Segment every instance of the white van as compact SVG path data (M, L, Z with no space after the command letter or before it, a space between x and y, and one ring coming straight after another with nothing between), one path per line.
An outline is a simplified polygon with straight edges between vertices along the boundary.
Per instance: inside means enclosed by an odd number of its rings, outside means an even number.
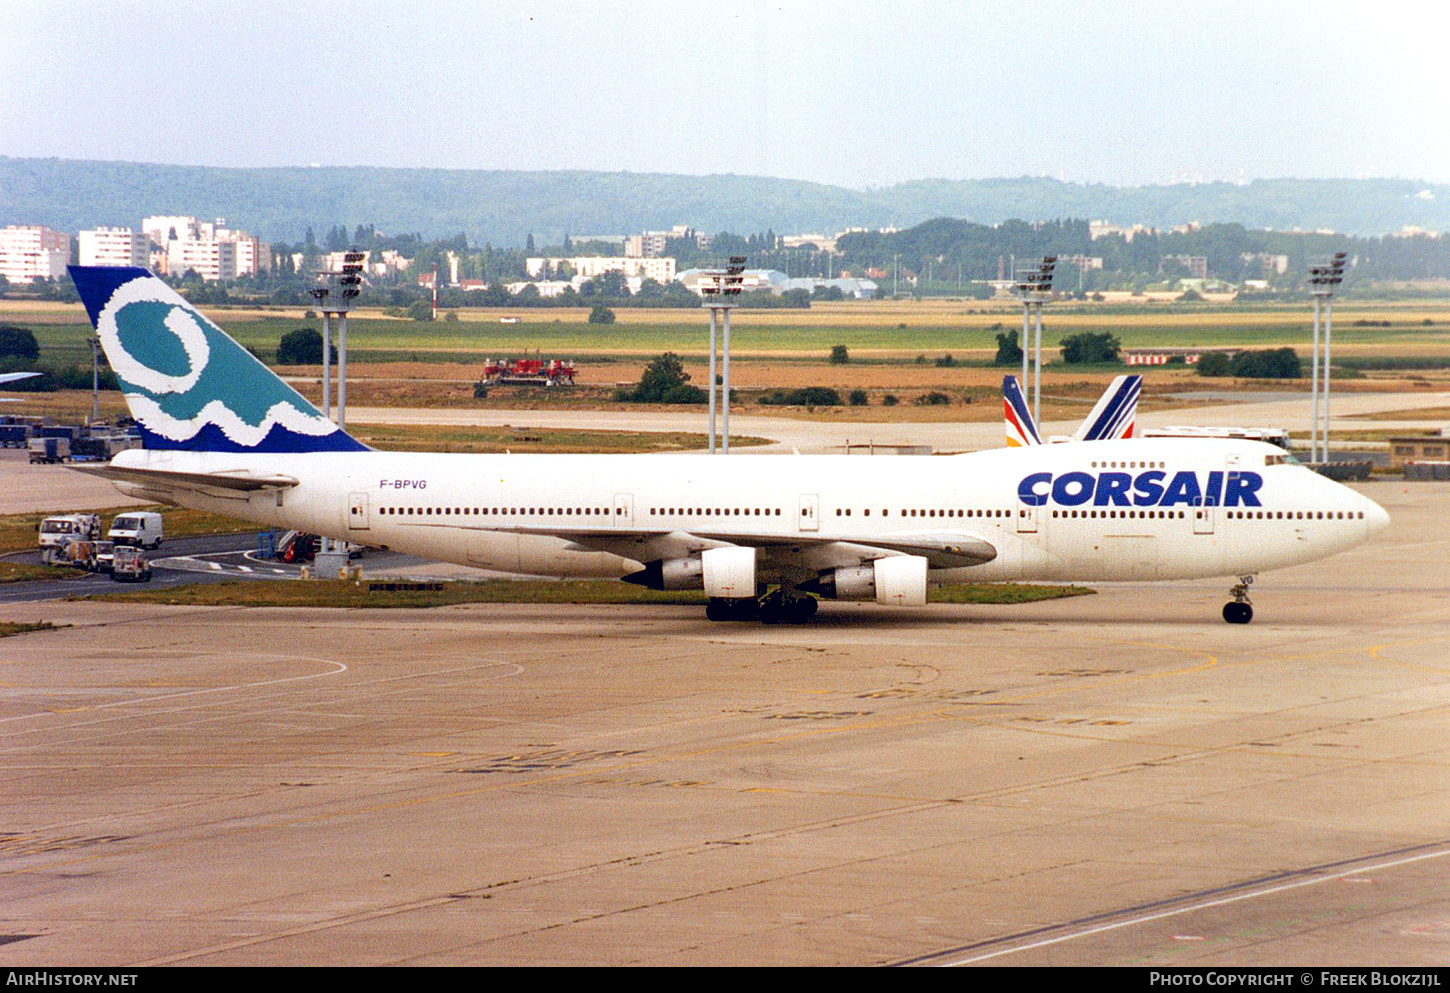
M71 514L45 517L38 527L38 545L43 563L48 565L56 562L67 543L77 540L94 540L100 537L100 517L94 514Z
M155 549L161 545L163 536L162 514L154 512L133 512L116 516L106 537L118 545L130 545Z

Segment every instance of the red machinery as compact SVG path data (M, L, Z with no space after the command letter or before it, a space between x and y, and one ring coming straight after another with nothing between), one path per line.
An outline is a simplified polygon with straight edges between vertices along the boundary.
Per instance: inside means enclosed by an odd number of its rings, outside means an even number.
M487 360L484 369L484 382L489 385L520 384L553 386L566 384L573 385L575 372L574 363L555 359L545 361L538 357L526 357L519 359Z

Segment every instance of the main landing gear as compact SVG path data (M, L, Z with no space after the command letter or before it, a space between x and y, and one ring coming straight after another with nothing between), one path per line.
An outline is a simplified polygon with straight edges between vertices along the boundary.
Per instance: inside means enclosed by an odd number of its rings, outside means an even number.
M1230 589L1230 594L1234 599L1224 605L1222 613L1224 621L1233 624L1246 624L1250 622L1253 616L1253 609L1248 597L1248 589L1254 579L1253 575L1240 576L1240 582Z
M711 598L706 609L706 617L712 621L757 621L767 624L799 624L808 620L817 612L818 602L814 597L794 590L776 589L757 598Z

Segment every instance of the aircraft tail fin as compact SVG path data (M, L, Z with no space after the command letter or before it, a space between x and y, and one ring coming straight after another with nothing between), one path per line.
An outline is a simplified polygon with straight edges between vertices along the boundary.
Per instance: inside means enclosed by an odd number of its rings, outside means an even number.
M1105 440L1134 437L1136 408L1141 388L1141 376L1135 374L1116 377L1074 434L1074 440Z
M70 273L148 449L237 452L306 452L367 450L366 446L352 438L164 282L142 267L70 267Z
M1006 441L1008 447L1023 447L1042 444L1037 426L1028 407L1017 377L1009 375L1003 378L1004 415L1005 419Z

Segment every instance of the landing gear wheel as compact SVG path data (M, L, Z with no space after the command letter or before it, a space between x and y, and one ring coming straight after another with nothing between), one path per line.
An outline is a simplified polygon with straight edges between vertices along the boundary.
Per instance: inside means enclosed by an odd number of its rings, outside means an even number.
M1235 599L1224 605L1222 613L1224 621L1233 624L1246 624L1250 622L1253 616L1253 610L1247 595L1248 588L1253 582L1255 578L1251 575L1240 577L1240 582L1230 590L1230 595Z
M706 615L708 620L718 622L741 621L754 621L760 616L760 607L755 598L711 598L707 604Z
M1222 613L1225 621L1232 624L1246 624L1251 621L1253 614L1252 605L1246 602L1229 602L1224 605Z
M759 620L766 624L799 624L809 620L818 610L818 602L814 597L793 591L777 590L760 597L759 606Z

